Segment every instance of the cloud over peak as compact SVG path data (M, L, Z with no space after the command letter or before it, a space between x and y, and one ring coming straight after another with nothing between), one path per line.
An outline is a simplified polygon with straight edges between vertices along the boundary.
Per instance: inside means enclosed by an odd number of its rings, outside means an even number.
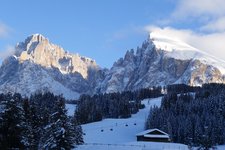
M177 0L177 5L173 13L172 12L172 16L180 18L180 17L184 18L189 17L201 17L205 15L206 15L211 18L215 17L216 18L224 15L225 13L225 1L223 0L179 0L178 2Z
M201 29L202 30L204 31L217 32L225 31L225 17L221 17L217 19L209 22L208 24L202 26Z
M144 27L146 28L144 29L149 32L157 32L163 35L179 39L188 44L198 49L206 52L217 57L218 58L225 60L225 54L224 56L225 50L225 41L220 39L225 39L225 32L217 33L212 33L208 34L198 33L193 31L189 29L177 29L170 27L166 27L162 28L155 26L150 26L152 25Z

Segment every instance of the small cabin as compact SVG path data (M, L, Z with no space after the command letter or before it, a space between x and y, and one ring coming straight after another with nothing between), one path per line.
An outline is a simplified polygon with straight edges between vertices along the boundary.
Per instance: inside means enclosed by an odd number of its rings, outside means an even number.
M166 133L158 129L150 129L148 130L147 130L137 134L136 137L137 137L137 141L142 141L157 142L169 142L171 141L169 135Z

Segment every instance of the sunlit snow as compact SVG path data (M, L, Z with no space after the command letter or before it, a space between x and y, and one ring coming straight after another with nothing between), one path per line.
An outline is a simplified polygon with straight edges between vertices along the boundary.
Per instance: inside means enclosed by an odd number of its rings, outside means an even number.
M159 150L167 149L174 150L178 149L177 150L181 149L183 150L187 149L187 146L182 144L154 142L137 142L136 139L136 134L140 132L144 131L144 127L145 121L149 113L150 107L156 105L156 106L160 106L161 102L161 97L159 98L149 99L145 99L143 102L146 106L147 107L141 110L136 114L132 115L132 117L127 119L105 119L102 121L82 125L83 130L85 134L84 137L85 144L77 147L78 150L94 150L92 149L99 150L144 150L150 149Z
M150 38L157 49L160 49L169 52L165 55L168 57L171 57L177 59L186 60L191 59L195 60L199 60L203 63L214 66L215 67L219 69L222 74L225 74L225 61L217 58L203 51L197 49L187 44L182 41L170 36L164 35L163 35L160 33L156 32L152 32L151 34L150 32Z

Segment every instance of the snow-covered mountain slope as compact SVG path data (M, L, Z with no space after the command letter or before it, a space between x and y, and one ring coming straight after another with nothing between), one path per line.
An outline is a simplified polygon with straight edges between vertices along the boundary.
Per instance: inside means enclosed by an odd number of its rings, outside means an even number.
M191 85L201 85L204 83L212 83L210 82L225 83L225 61L217 59L214 57L191 46L185 43L174 38L169 37L155 33L151 33L149 39L142 44L141 48L137 47L136 54L133 49L127 52L124 58L119 59L113 66L107 74L103 82L99 88L101 92L114 92L126 90L135 90L141 88L179 83L183 83Z
M85 144L77 147L78 150L94 150L92 149L101 150L137 150L148 149L161 150L165 149L172 150L180 150L178 149L186 150L188 149L186 145L180 144L171 143L151 142L137 142L136 139L136 135L140 132L144 131L144 127L145 121L148 116L149 112L151 106L160 106L161 102L161 97L157 98L151 99L146 99L141 102L147 106L136 114L132 115L132 117L127 119L106 119L102 121L86 124L82 125L83 131L85 133L84 138Z
M168 57L169 57L177 59L186 60L188 59L199 60L204 63L210 65L212 65L218 68L222 74L225 74L225 61L208 54L209 53L204 52L193 47L187 44L180 40L175 38L162 35L161 35L156 32L154 32L150 34L150 38L157 49L161 49L162 50L170 52L165 55Z
M110 70L100 68L95 61L89 58L83 57L76 54L71 54L59 46L53 44L46 38L38 33L30 36L23 42L18 43L12 56L10 56L4 60L0 69L0 92L17 92L27 96L37 91L49 91L58 94L63 94L67 99L76 98L81 94L88 94L110 92L114 92L126 90L133 90L155 86L172 84L177 83L183 83L191 85L200 85L204 83L209 83L214 82L221 83L225 83L225 62L201 51L175 38L155 33L151 33L150 37L136 50L127 51L125 56L114 63Z
M85 93L92 93L92 90L98 80L100 80L101 75L101 71L99 67L95 62L95 61L85 57L80 56L77 54L71 54L67 52L62 48L49 42L49 40L43 36L39 34L35 34L30 36L23 42L18 43L15 49L14 55L10 56L4 60L0 69L0 92L18 92L24 95L28 96L33 93L37 91L43 91L47 90L56 94L62 94L68 99L73 99L77 98L80 94Z

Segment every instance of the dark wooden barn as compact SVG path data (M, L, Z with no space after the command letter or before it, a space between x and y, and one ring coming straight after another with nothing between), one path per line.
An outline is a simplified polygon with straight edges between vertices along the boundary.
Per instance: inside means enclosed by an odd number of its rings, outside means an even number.
M137 141L144 141L159 142L170 142L170 138L168 134L158 129L151 129L147 130L137 134L136 137L137 137Z

